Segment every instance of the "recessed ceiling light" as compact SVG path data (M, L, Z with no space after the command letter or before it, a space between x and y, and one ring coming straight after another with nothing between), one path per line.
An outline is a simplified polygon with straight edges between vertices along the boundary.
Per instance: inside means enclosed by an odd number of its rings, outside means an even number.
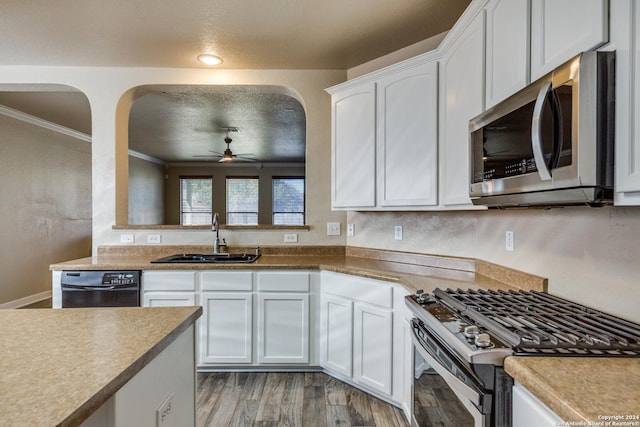
M209 54L202 54L197 57L197 58L200 62L205 64L208 65L217 65L222 63L223 62L221 58L217 56Z

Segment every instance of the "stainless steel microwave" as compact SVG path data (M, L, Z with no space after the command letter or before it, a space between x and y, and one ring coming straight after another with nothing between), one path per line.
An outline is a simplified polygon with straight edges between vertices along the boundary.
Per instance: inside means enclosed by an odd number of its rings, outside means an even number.
M512 207L582 205L599 206L612 203L614 186L615 52L584 52L505 100L472 119L469 124L471 171L470 197L474 204L492 207Z

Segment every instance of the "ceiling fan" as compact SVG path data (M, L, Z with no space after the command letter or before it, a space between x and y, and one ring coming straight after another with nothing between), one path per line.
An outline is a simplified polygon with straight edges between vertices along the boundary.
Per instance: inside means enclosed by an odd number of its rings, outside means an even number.
M234 127L225 127L220 129L223 131L226 131L226 137L223 139L227 146L223 154L215 151L211 151L215 156L207 155L196 155L192 157L221 157L218 161L220 163L245 162L252 162L252 163L257 161L254 154L250 153L238 154L233 154L230 148L230 144L233 140L229 137L230 132L238 132L240 128Z

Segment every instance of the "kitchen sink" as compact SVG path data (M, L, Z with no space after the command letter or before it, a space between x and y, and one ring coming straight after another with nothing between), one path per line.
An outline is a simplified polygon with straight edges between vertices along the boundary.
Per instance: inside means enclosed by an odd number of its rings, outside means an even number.
M232 253L221 253L217 254L176 254L154 260L150 263L251 263L260 257L260 254Z

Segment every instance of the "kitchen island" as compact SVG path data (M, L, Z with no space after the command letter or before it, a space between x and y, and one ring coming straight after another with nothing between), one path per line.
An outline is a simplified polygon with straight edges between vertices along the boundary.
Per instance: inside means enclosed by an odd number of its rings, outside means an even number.
M201 307L177 307L147 308L128 308L69 309L55 310L40 309L0 310L0 320L3 329L0 341L0 426L76 426L97 416L131 416L129 409L138 405L136 412L146 411L143 416L155 425L156 411L172 392L174 414L188 413L195 421L195 386L194 323L202 312ZM145 371L162 368L159 363L170 363L177 357L181 360L174 374L167 374L162 384L152 384L153 390L145 390ZM118 402L118 393L124 393L129 399L133 394L138 402ZM162 393L159 401L148 401L154 393Z

